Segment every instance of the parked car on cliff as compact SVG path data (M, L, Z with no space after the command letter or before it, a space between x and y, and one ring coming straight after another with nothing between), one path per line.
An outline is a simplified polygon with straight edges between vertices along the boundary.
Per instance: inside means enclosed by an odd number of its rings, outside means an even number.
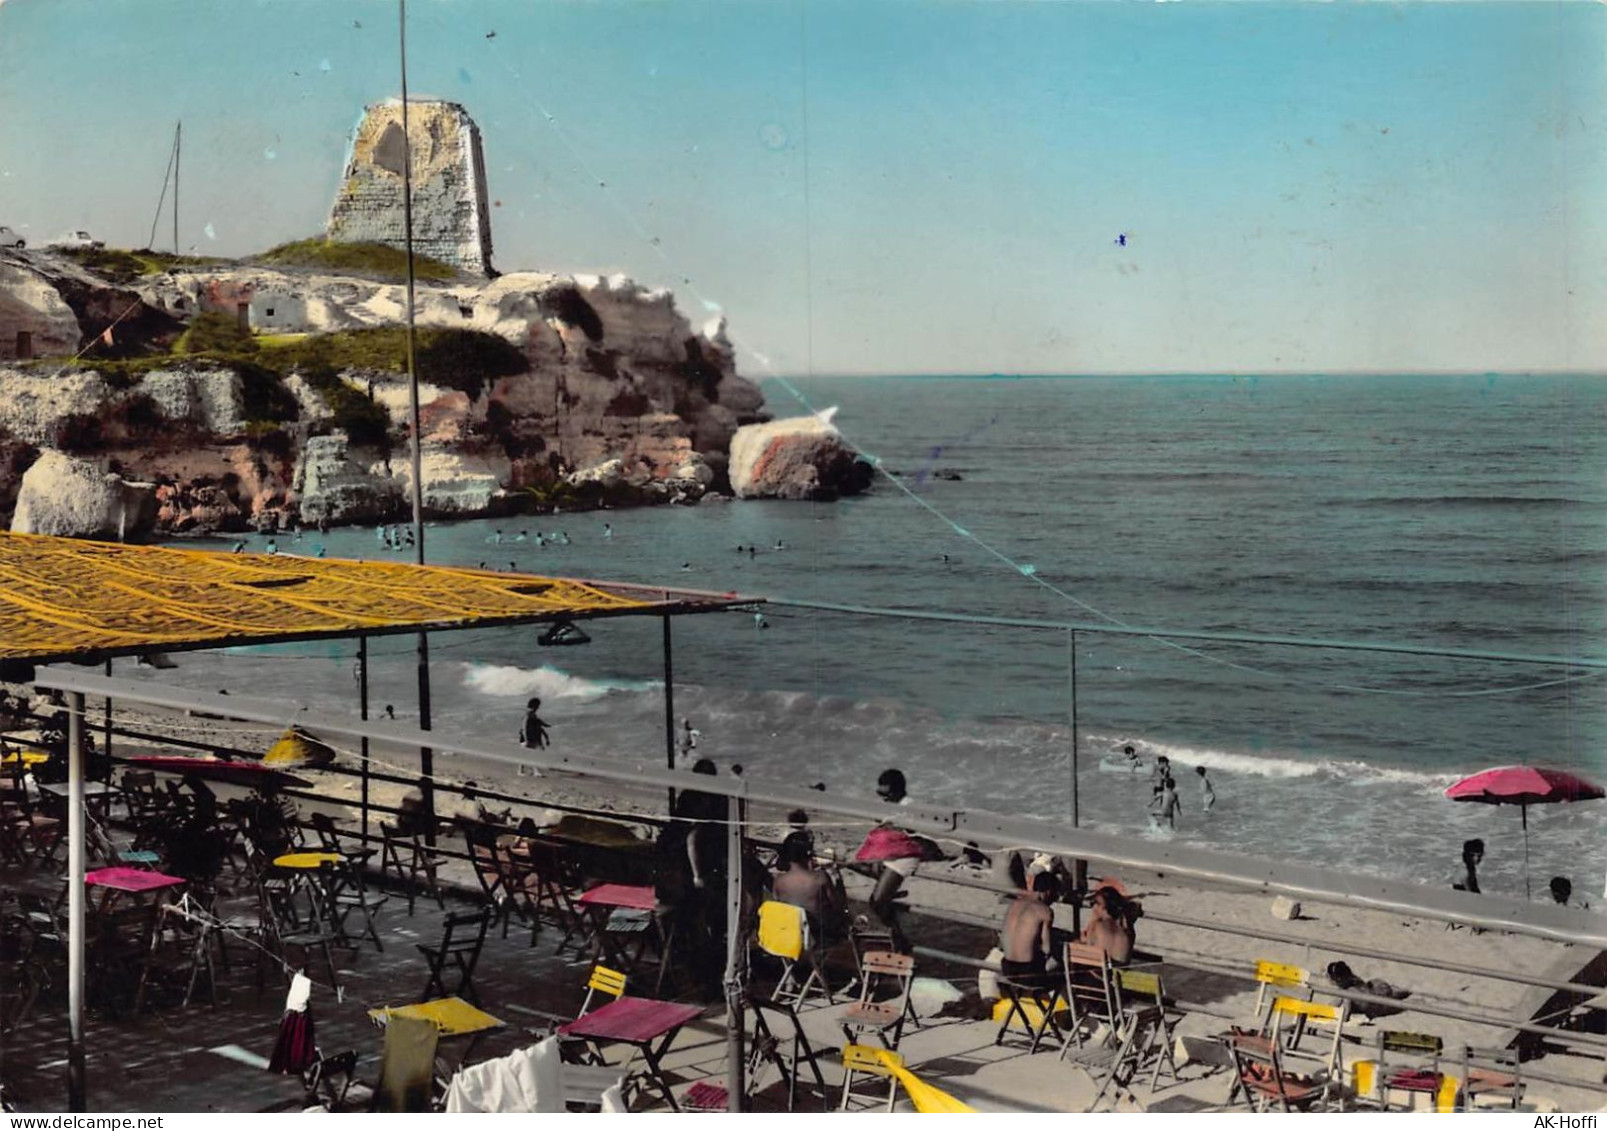
M93 237L89 232L82 230L74 230L51 242L48 246L57 249L84 249L97 250L104 247L104 242Z
M26 246L24 238L7 226L0 225L0 247L22 249Z

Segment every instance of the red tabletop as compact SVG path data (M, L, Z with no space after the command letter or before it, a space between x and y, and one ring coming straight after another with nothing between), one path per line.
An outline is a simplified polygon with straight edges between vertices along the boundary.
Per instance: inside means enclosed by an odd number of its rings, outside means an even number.
M658 905L653 887L605 883L588 890L580 896L578 902L582 905L616 907L639 910L652 910Z
M108 867L85 873L86 886L95 886L133 893L155 890L185 884L184 879L154 871L124 867Z
M628 996L622 997L561 1027L558 1032L563 1036L619 1041L636 1044L645 1044L684 1025L702 1014L702 1008L695 1005Z

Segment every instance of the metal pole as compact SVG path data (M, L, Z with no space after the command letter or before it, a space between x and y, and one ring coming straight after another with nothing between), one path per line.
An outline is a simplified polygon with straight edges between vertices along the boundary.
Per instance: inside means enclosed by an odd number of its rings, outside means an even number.
M179 225L179 171L181 155L182 131L182 120L176 126L174 150L173 173L174 177L173 228L174 255L180 254L179 237L178 229Z
M107 697L104 702L103 743L103 751L105 762L105 782L109 786L113 783L112 736L113 711L111 697ZM112 659L108 658L105 662L105 673L109 678L113 673ZM109 822L109 802L104 816Z
M404 153L403 168L404 221L407 267L406 280L406 358L410 392L412 509L417 564L424 565L426 560L422 500L420 396L416 366L415 281L411 195L411 159L406 58L406 0L398 0L402 132ZM417 671L420 730L431 730L428 641L425 632L417 636ZM428 818L426 844L435 845L435 817L432 747L420 747L421 792L424 811Z
M734 1113L744 1111L746 1102L744 1040L745 1036L744 995L746 949L744 944L742 915L743 911L743 824L745 817L746 802L737 796L728 797L727 959L724 981L727 1005L727 1111Z
M71 1112L86 1112L84 1036L85 881L84 740L84 694L71 691L69 698L68 768L68 959L68 1102Z
M361 829L365 846L369 835L370 811L370 778L369 739L365 734L360 741L361 793ZM360 719L367 722L369 715L367 644L366 635L359 635L357 652Z
M1076 630L1069 630L1069 678L1071 745L1071 807L1072 827L1077 828L1080 822L1079 766L1079 728L1077 686Z
M672 646L671 618L666 614L662 619L662 641L664 672L665 734L666 764L669 769L675 770L676 742L674 715ZM669 813L675 814L676 791L672 786L669 791Z

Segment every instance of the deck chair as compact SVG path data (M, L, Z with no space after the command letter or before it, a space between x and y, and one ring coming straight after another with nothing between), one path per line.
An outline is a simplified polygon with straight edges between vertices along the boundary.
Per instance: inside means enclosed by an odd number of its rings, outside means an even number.
M1516 1110L1525 1092L1520 1059L1516 1050L1463 1047L1461 1062L1461 1089L1460 1110L1470 1110L1503 1107Z
M1113 967L1104 951L1098 947L1073 941L1066 943L1063 966L1066 980L1065 999L1067 1016L1063 1033L1061 1056L1065 1059L1073 1047L1081 1048L1088 1037L1103 1025L1108 1037L1118 1028L1121 1012Z
M1119 968L1115 971L1119 1003L1125 1015L1144 1009L1156 1009L1160 1016L1151 1039L1139 1050L1142 1063L1154 1059L1148 1094L1152 1096L1158 1084L1163 1067L1167 1070L1172 1082L1179 1082L1178 1069L1173 1050L1174 1043L1173 1024L1166 1002L1162 977L1158 969L1146 970Z
M372 1110L378 1112L427 1112L431 1110L435 1084L435 1059L439 1038L439 1028L429 1020L390 1016L385 1026L383 1052L379 1081L374 1090Z
M483 948L492 913L488 907L473 912L449 914L444 921L441 942L434 947L416 943L417 948L426 958L430 967L429 978L420 1000L429 1000L436 997L457 996L465 998L478 1006L479 999L473 985L473 974ZM455 969L457 987L449 991L446 986L446 975L449 962Z
M824 975L824 955L814 946L806 912L802 908L776 900L767 900L759 905L755 941L761 950L783 962L783 971L771 996L774 1000L798 1008L808 999L812 990L824 995L828 1004L834 1004L832 991ZM807 975L799 979L799 967L807 969Z
M394 876L407 896L409 917L414 913L417 897L421 887L436 900L440 909L445 911L445 901L437 880L436 861L433 851L426 846L418 833L401 834L390 824L382 822L380 826L382 843L381 854L381 872L384 877Z
M811 1045L795 1009L786 1003L749 994L747 999L753 1021L753 1032L749 1047L746 1081L749 1096L758 1091L758 1078L766 1064L774 1064L787 1086L787 1111L795 1111L798 1085L804 1065L809 1069L824 1110L830 1109L828 1089L815 1050Z
M1090 1042L1073 1049L1064 1057L1068 1062L1084 1071L1099 1086L1083 1112L1093 1112L1108 1091L1114 1090L1119 1094L1125 1093L1136 1106L1138 1100L1131 1087L1132 1080L1140 1070L1148 1050L1164 1038L1165 1028L1164 1010L1154 1005L1123 1013L1118 1009L1113 1036L1108 1044Z
M914 961L911 956L887 952L869 952L863 956L859 999L850 1005L839 1019L848 1045L857 1044L861 1036L872 1035L887 1049L897 1049L905 1022L911 1015L910 999L914 977Z

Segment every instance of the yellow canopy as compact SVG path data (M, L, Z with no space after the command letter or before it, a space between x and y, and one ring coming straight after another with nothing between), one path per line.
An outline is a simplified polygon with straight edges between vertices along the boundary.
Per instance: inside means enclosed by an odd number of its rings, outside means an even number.
M0 532L0 660L41 662L257 643L475 627L632 614L711 611L741 602L734 593L727 596L439 566L172 549Z

